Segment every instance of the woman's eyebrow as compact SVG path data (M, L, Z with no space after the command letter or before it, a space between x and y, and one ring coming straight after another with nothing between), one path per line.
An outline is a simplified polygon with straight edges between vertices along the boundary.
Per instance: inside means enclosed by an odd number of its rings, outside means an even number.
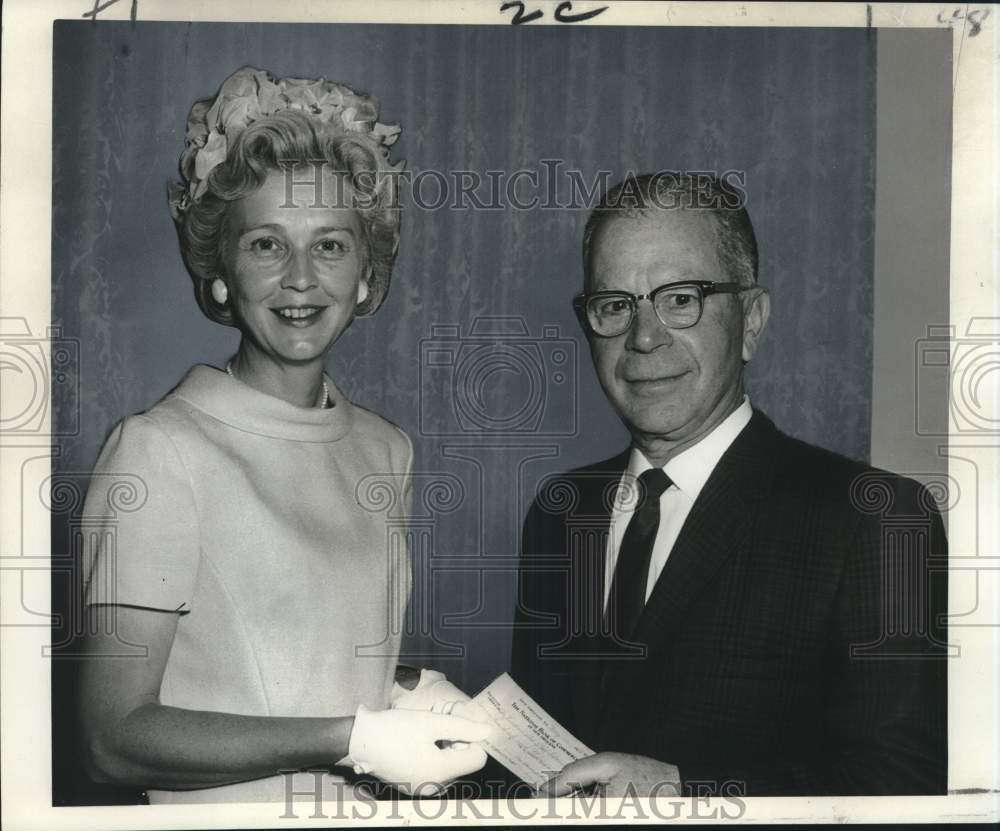
M249 233L262 230L269 230L282 233L287 230L284 226L278 223L268 222L270 223L252 224L248 224L239 229L239 237ZM322 234L334 232L343 232L355 237L355 230L350 226L329 225L316 228L314 232Z
M278 232L282 232L286 229L281 225L276 223L260 223L262 224L247 223L239 228L239 237L249 233L262 230L269 230Z
M319 233L342 232L355 236L355 230L350 226L323 226L315 230Z

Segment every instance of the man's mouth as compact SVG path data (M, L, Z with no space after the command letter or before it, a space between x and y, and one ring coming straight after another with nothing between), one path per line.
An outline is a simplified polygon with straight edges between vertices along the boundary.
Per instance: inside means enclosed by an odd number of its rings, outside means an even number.
M666 383L679 380L689 373L686 371L680 373L652 376L625 376L624 380L629 384L638 385Z

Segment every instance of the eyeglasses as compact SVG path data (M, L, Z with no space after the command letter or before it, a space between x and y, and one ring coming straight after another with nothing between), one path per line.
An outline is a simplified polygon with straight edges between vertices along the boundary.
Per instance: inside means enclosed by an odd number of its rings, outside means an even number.
M602 291L577 295L573 301L574 308L582 324L599 337L616 337L629 329L636 315L638 301L646 299L650 301L657 317L664 326L676 329L690 328L698 323L703 313L704 298L713 294L726 293L739 293L747 289L737 283L718 283L707 281L686 281L666 284L658 287L648 294L638 295L623 291Z

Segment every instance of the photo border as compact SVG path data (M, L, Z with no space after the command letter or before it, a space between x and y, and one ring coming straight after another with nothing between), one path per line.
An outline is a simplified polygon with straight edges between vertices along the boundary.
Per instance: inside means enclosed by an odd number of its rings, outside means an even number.
M969 13L986 7L962 4L932 5L621 2L578 2L579 10L608 6L607 11L581 25L740 26L799 26L952 29L954 86L952 130L950 326L961 336L974 319L998 315L994 249L997 245L997 9L978 23ZM952 516L949 531L952 575L975 571L975 589L970 595L968 581L950 580L950 610L973 609L960 624L949 624L949 640L961 648L961 656L949 665L949 795L937 797L747 797L741 822L944 821L998 819L996 676L1000 564L997 520L986 507L1000 503L997 485L1000 439L995 432L957 432L953 419L948 439L949 474L965 493L978 494L978 526L964 514ZM25 571L47 568L47 559L21 550L21 530L27 523L48 533L49 516L41 504L17 505L22 464L49 452L48 423L37 436L0 438L0 637L0 672L2 719L0 770L4 788L3 819L4 828L204 828L357 825L350 818L280 819L274 805L175 805L53 808L51 804L50 662L41 656L51 633L47 626L19 626L10 605L20 601ZM5 244L0 250L0 304L4 316L24 317L32 333L44 338L51 325L51 151L52 21L79 18L94 7L88 0L9 0L3 6L2 159L0 163L0 226ZM286 1L279 4L257 0L121 0L100 11L98 20L129 20L135 7L138 19L251 22L449 23L511 25L511 11L500 12L500 1L402 3L389 0ZM479 824L553 824L571 816L571 799L519 801L518 811ZM444 823L403 803L384 805L368 823L428 825ZM528 0L526 5L546 12L533 25L554 25L555 0ZM31 608L44 615L49 609L48 593L32 599ZM636 815L626 803L618 817L611 799L612 822ZM708 818L723 800L703 801L702 816Z

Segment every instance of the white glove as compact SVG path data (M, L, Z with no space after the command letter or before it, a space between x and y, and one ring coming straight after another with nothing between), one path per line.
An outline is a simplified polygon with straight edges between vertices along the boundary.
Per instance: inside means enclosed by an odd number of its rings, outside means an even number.
M422 669L418 684L414 689L408 690L395 683L390 697L391 709L414 710L424 710L436 712L445 712L444 707L447 702L469 701L470 697L448 681L444 674L430 669Z
M452 715L399 709L374 711L362 705L357 710L349 743L349 755L358 773L371 773L408 794L422 796L438 794L450 780L483 768L487 758L484 749L467 743L484 741L492 730L489 725ZM463 743L442 748L437 746L438 741Z

